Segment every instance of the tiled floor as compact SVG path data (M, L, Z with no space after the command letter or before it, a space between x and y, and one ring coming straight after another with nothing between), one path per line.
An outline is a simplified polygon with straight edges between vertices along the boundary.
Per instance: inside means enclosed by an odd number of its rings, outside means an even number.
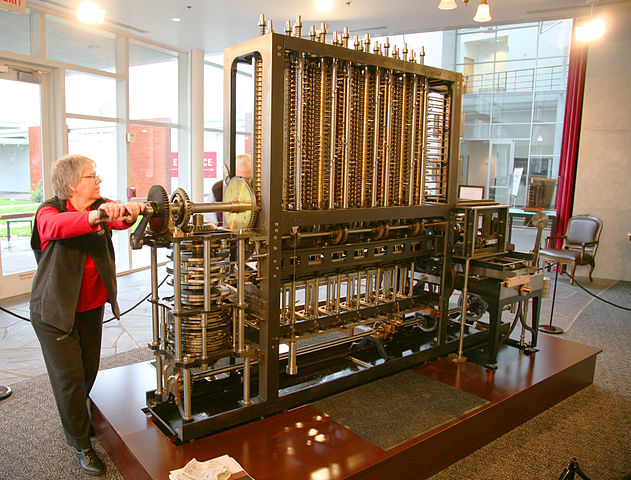
M9 385L45 373L45 368L39 345L30 323L0 311L0 385ZM152 332L151 323L151 310L149 302L143 302L140 306L122 317L121 321L113 320L105 324L102 346L102 357L145 346L151 341ZM567 330L586 305L595 300L579 288L570 286L568 278L564 276L559 278L555 304L553 324ZM150 272L146 270L123 276L118 278L119 303L122 313L150 293ZM533 246L536 230L514 227L513 240L518 250L529 251ZM28 317L28 295L0 301L0 305L24 317ZM607 280L596 280L590 284L582 275L586 275L587 269L582 267L577 274L577 278L595 292L603 291L616 282ZM544 299L541 315L541 323L549 323L552 298ZM160 290L160 297L170 294L171 288L165 283ZM166 267L160 267L158 277L160 282L166 275ZM108 306L104 317L109 320L112 316ZM553 278L553 274L546 274Z
M8 385L46 372L39 344L30 323L0 311L0 384ZM151 323L151 305L147 302L142 302L137 308L122 317L120 321L114 319L104 325L102 347L102 357L145 346L151 341L152 332ZM119 303L122 313L150 293L151 287L149 270L118 277ZM28 303L28 295L0 301L1 306L24 317L29 318ZM160 281L166 276L166 267L160 267L158 275ZM169 287L165 284L160 290L161 297L169 294ZM105 315L106 320L112 317L111 311L107 305Z

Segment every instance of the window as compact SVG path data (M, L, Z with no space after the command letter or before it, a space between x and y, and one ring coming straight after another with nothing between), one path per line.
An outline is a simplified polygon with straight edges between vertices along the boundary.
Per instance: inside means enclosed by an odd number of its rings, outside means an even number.
M464 135L461 141L461 154L463 158L463 173L460 180L462 184L478 184L485 177L488 197L516 206L525 206L527 201L527 187L531 177L557 178L558 171L572 24L571 20L460 30L456 31L456 69L465 75L466 87L463 99Z
M66 74L65 84L66 88L66 112L74 114L83 114L104 117L116 118L116 79L108 77L86 74L74 71L68 70Z
M130 47L129 92L129 111L131 120L148 120L156 122L177 124L178 120L179 93L178 88L179 63L178 58L173 52L167 53L163 51L132 43Z
M129 148L128 185L135 188L137 197L146 197L152 185L162 185L169 195L178 187L179 160L178 155L178 129L156 125L130 124L129 131L132 139Z
M20 54L28 55L31 53L30 44L30 15L16 15L15 13L0 9L0 41L1 49Z
M118 168L116 144L116 123L108 122L69 118L67 122L68 128L68 153L73 154L82 154L96 161L96 170L102 181L101 185L101 194L105 197L118 200Z
M52 15L46 14L46 54L47 58L71 64L113 72L115 68L115 34L83 25Z

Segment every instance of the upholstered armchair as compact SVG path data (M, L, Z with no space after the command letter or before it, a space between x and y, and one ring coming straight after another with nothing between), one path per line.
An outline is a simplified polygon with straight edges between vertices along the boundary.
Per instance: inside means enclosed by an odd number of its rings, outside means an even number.
M563 243L561 248L544 248L539 251L539 258L544 261L544 268L546 263L558 263L565 266L571 265L571 284L573 284L575 271L577 266L590 265L589 278L593 282L592 273L595 267L595 258L599 243L599 239L603 225L600 219L591 215L578 215L570 218L567 226L566 235L562 236L552 236L546 238L546 245L552 245L552 241L559 239L563 239Z

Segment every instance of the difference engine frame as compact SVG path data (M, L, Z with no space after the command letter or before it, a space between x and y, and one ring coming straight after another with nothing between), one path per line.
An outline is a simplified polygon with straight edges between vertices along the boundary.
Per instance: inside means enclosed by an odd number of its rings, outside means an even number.
M185 442L247 421L272 414L456 351L460 336L448 315L450 295L453 290L452 251L463 75L369 52L369 44L355 49L273 32L225 50L225 160L228 171L235 173L237 73L239 63L254 65L254 104L250 223L211 232L195 214L218 209L209 204L192 204L181 190L169 202L161 192L153 210L163 221L152 224L143 242L151 248L153 339L157 389L147 393L147 408L167 433ZM158 295L157 248L171 248L173 296L162 300ZM489 333L469 328L463 342L470 346L485 341ZM243 212L244 198L223 207L228 211Z

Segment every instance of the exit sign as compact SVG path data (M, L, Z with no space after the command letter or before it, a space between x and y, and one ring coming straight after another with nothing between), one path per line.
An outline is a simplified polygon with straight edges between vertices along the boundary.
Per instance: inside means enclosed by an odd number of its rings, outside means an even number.
M10 11L13 11L21 13L26 13L26 0L0 0L0 7Z

